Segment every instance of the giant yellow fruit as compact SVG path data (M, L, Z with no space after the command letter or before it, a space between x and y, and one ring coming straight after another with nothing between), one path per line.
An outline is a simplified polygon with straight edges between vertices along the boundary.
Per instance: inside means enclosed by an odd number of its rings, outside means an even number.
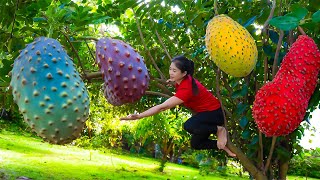
M206 47L212 59L219 68L226 73L232 76L237 77L243 77L248 75L254 68L256 64L258 55L256 44L253 38L250 34L245 28L235 21L229 17L225 15L219 15L211 19L207 26L205 39Z

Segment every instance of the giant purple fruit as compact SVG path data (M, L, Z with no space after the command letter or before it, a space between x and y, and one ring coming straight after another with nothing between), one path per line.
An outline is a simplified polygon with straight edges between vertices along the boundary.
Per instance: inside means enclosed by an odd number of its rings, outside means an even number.
M132 103L139 100L145 93L149 83L149 77L147 69L143 59L131 46L123 42L124 41L108 38L102 38L97 42L96 47L96 60L103 75L104 81L104 92L105 96L110 104L117 106L127 103Z

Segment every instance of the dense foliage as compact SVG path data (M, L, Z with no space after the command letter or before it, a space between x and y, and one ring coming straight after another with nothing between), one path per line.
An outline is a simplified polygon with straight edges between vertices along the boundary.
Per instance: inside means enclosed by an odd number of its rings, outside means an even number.
M287 136L268 138L259 132L253 120L251 109L257 90L264 84L273 78L284 56L294 41L300 33L297 29L298 24L319 46L320 42L319 10L320 4L315 0L269 1L199 0L190 1L174 0L152 0L148 1L130 0L54 0L3 0L0 7L0 106L15 118L20 118L18 110L12 99L11 92L8 88L10 80L8 74L11 69L11 65L22 49L35 38L41 36L47 36L56 39L63 44L76 65L89 90L91 101L91 113L82 136L80 144L86 143L90 146L99 146L124 148L136 152L146 151L154 152L156 143L160 147L164 161L168 158L177 158L189 148L187 143L189 136L182 130L181 123L189 117L186 110L179 108L133 123L125 123L119 122L118 117L131 112L141 112L147 108L164 101L173 90L171 87L166 87L167 71L171 58L180 54L184 54L195 61L197 71L195 77L220 98L226 112L227 127L230 134L231 143L227 145L237 154L239 162L257 179L285 179L288 169L289 161L294 155L301 153L301 148L298 143L303 134L304 128L300 127L295 131ZM119 107L113 107L107 103L101 94L102 80L95 63L95 40L105 36L123 40L136 49L145 59L151 78L149 89L144 97L138 103ZM226 14L245 27L255 39L259 53L257 65L251 74L243 78L236 78L221 72L210 59L205 48L204 38L206 25L215 14ZM311 100L304 120L308 120L310 112L319 107L320 93L319 82Z
M293 157L290 162L290 166L289 173L291 174L309 177L320 178L320 165L319 167L320 161L320 149L318 148L311 150L307 150L302 153L298 156Z

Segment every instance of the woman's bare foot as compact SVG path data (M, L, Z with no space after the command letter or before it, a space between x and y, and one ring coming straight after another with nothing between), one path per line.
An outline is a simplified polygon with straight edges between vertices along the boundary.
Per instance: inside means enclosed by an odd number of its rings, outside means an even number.
M217 147L220 149L224 149L226 145L227 141L227 132L225 128L221 126L217 126L218 130L217 131Z
M229 156L234 157L236 157L236 154L235 154L226 146L222 149L227 152Z

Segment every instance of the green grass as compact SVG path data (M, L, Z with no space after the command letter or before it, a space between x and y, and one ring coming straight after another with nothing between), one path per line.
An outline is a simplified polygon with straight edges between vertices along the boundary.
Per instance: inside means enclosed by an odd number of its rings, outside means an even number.
M206 176L201 176L198 169L170 163L169 162L162 173L158 171L159 166L159 162L153 159L142 157L133 157L129 155L121 155L109 152L104 152L96 150L87 150L72 146L62 146L49 144L27 133L19 134L3 130L0 133L0 179L16 179L17 177L24 176L36 180L46 180L50 179L59 180L80 180L121 179L126 179L130 180L135 179L213 179L217 180L230 179L245 179L234 175L222 176L218 174L210 174Z
M160 163L154 159L142 157L134 157L130 155L115 153L105 150L106 152L95 150L87 150L69 145L65 146L54 145L44 142L40 138L35 137L28 133L21 132L13 132L2 130L0 133L0 180L12 180L22 176L30 178L34 180L115 180L127 179L128 180L153 179L177 180L181 179L218 180L239 180L248 178L241 178L235 175L222 176L219 174L210 174L206 176L200 175L198 169L170 163L167 163L163 173L158 171ZM302 180L306 179L305 177L289 176L288 180ZM315 180L312 177L307 180Z

